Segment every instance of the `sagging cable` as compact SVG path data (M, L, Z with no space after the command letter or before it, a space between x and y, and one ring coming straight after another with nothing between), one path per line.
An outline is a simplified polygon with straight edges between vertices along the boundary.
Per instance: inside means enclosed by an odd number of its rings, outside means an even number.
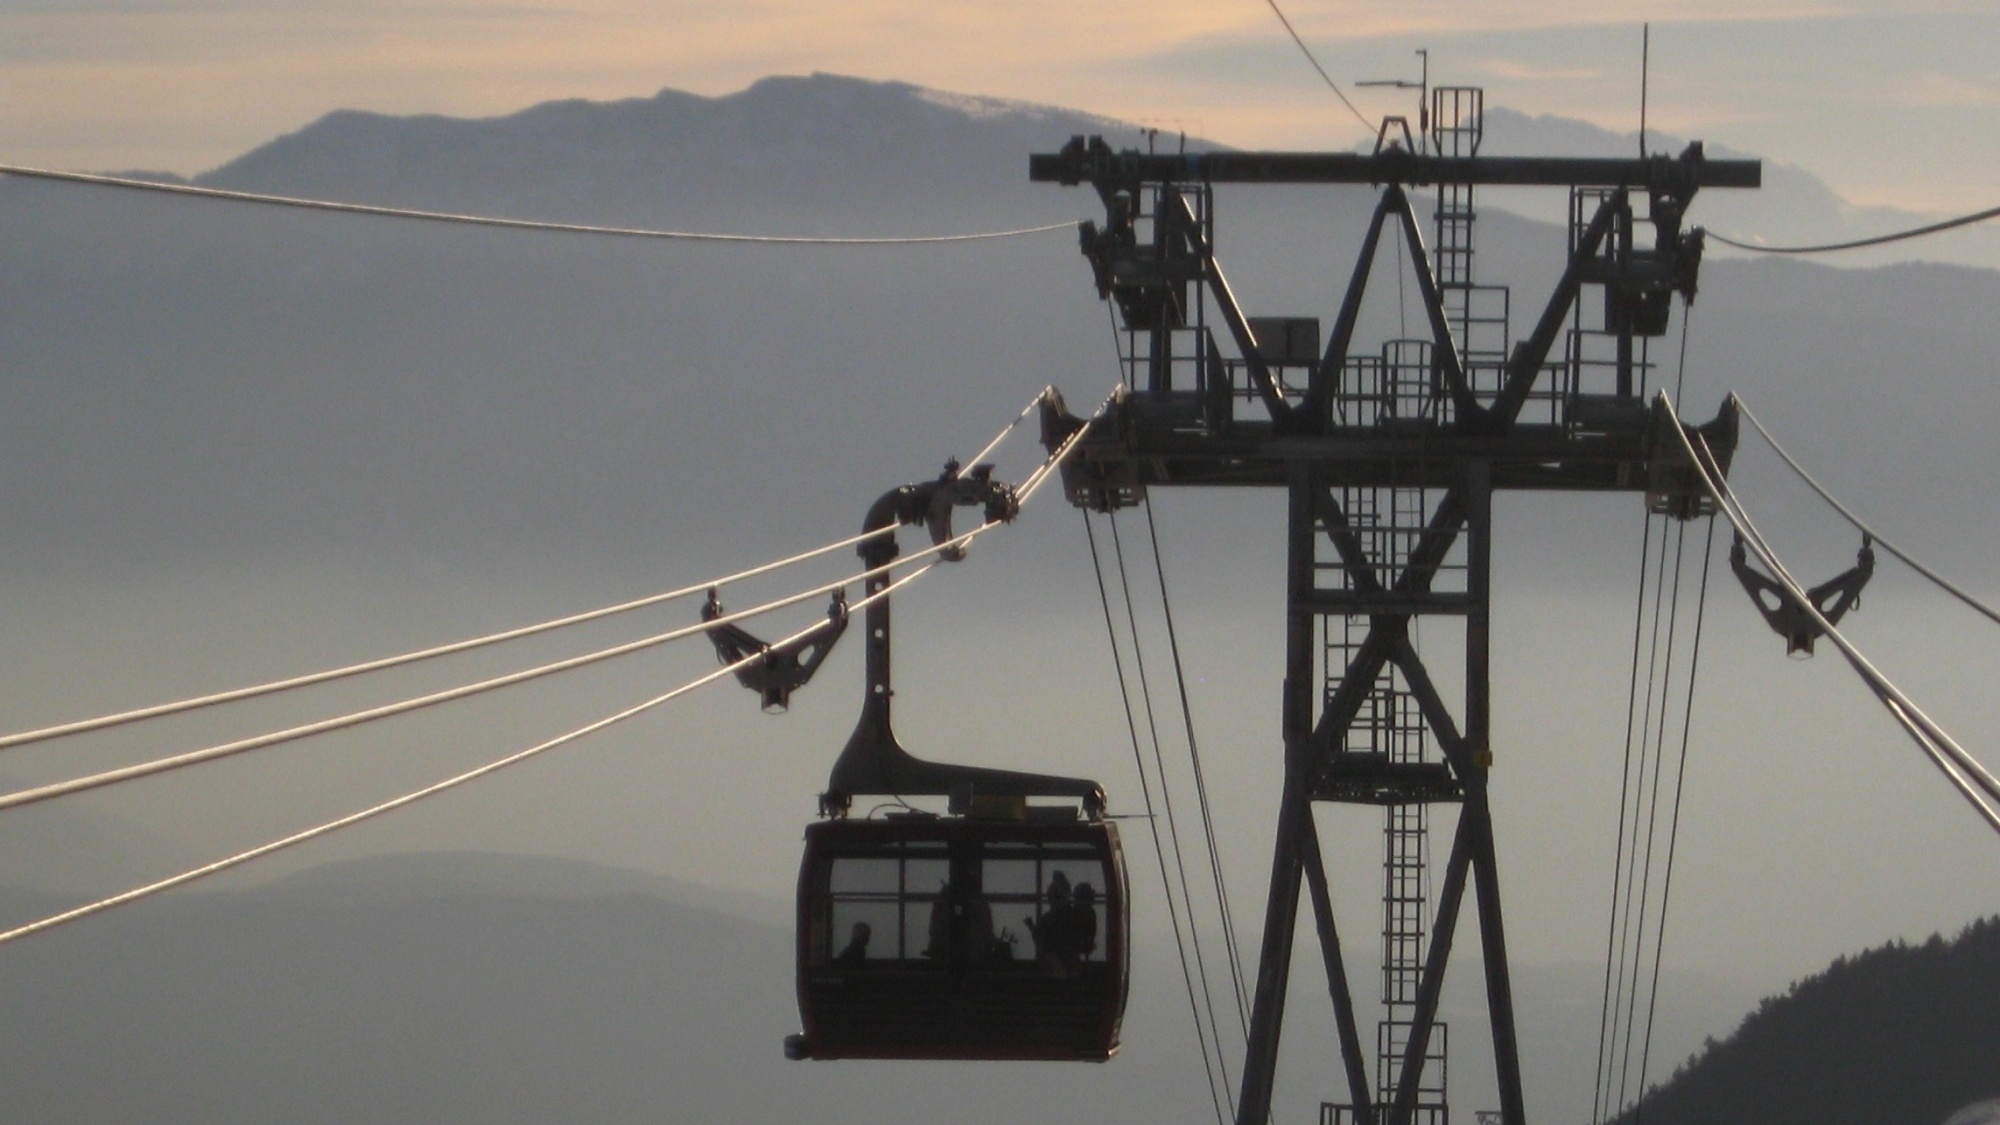
M1074 220L1015 229L928 236L839 237L753 235L619 227L526 220L351 203L271 194L246 192L87 173L69 172L0 164L0 175L75 184L153 192L179 196L369 216L529 231L677 241L763 245L878 246L954 243L994 240L1076 229Z
M2000 216L2000 206L1960 216L1939 222L1888 234L1840 242L1813 245L1775 246L1763 245L1722 235L1712 231L1705 231L1707 237L1739 250L1771 254L1802 255L1842 251L1892 243L1926 236L1986 221Z

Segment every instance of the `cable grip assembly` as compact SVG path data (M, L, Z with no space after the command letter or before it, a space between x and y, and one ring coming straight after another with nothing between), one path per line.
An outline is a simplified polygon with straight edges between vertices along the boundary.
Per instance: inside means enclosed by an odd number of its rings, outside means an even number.
M790 693L808 682L846 628L849 617L844 589L832 592L827 620L808 632L776 647L766 643L734 623L711 624L705 629L723 666L732 665L761 654L763 659L741 666L735 673L738 682L760 695L765 713L781 713L787 709ZM703 622L713 622L726 614L717 590L711 587L701 613Z
M1787 655L1808 658L1813 654L1814 641L1825 631L1786 585L1752 567L1748 560L1745 542L1738 532L1730 552L1730 567L1772 630L1787 640ZM1864 534L1856 565L1841 574L1806 591L1806 598L1828 624L1837 624L1847 612L1859 606L1861 592L1873 574L1874 560L1871 536Z

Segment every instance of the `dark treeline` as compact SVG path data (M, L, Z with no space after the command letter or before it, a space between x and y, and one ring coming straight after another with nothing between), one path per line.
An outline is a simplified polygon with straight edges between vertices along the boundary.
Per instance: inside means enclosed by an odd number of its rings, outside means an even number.
M1833 963L1825 972L1794 984L1785 994L1765 999L1724 1042L1713 1041L1644 1100L1638 1114L1621 1117L1618 1125L1773 1125L1839 1122L1845 1125L1939 1125L1961 1107L2000 1096L2000 916L1974 923L1950 941L1936 935L1919 946L1899 942Z

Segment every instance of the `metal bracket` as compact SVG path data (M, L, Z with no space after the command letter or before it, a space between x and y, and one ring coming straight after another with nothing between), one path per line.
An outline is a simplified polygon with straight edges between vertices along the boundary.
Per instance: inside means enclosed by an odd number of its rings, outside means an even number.
M734 674L741 685L759 693L765 713L781 713L787 709L790 693L806 684L847 627L849 617L844 589L833 591L827 620L806 634L778 646L769 645L734 623L710 624L706 630L721 663L729 666L761 654L762 660L738 668ZM717 590L711 587L702 610L702 621L713 622L726 614Z
M1730 566L1771 628L1786 639L1788 655L1812 656L1815 641L1824 631L1785 585L1753 568L1748 561L1745 543L1738 533L1730 553ZM1806 592L1806 598L1829 624L1836 624L1849 610L1859 607L1860 593L1872 575L1874 564L1872 537L1864 535L1856 566Z
M1403 151L1413 153L1418 151L1406 117L1399 115L1393 115L1382 118L1372 155L1380 156L1383 152L1400 147ZM1402 135L1400 146L1392 135L1392 127L1400 127Z

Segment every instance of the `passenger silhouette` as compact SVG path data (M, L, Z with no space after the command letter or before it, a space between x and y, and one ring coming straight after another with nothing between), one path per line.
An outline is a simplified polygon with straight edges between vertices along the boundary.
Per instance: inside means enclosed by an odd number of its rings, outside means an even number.
M942 961L950 958L951 946L951 897L949 881L941 881L936 901L932 903L928 923L928 943L921 955L925 958Z
M1091 884L1079 883L1075 888L1073 897L1071 930L1072 946L1077 961L1086 960L1096 951L1098 924L1095 908L1095 891Z
M967 903L965 940L969 960L975 964L1000 961L1013 960L1012 935L1004 931L996 935L991 904L982 898Z
M1046 967L1064 972L1074 964L1075 930L1071 886L1065 873L1058 871L1051 875L1045 897L1045 907L1038 918L1023 918L1024 923L1035 940L1038 958Z
M867 949L873 930L866 922L856 921L852 927L850 941L835 957L836 963L844 965L856 965L867 961Z

